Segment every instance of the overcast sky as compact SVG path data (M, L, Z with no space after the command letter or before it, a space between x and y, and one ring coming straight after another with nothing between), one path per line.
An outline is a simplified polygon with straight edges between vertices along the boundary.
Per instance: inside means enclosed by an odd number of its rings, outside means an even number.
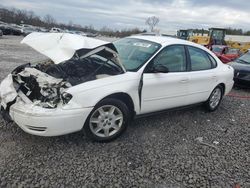
M58 22L67 23L71 20L75 23L83 25L92 25L96 28L100 28L106 26L119 29L123 28L138 27L142 29L146 28L145 23L146 18L150 16L156 16L160 18L160 22L157 27L163 32L170 31L174 31L178 29L193 28L225 27L230 27L241 28L245 30L250 30L250 0L167 0L139 0L135 1L129 0L104 0L100 1L82 0L0 0L0 5L7 7L11 7L28 10L31 10L39 16L43 16L50 13Z

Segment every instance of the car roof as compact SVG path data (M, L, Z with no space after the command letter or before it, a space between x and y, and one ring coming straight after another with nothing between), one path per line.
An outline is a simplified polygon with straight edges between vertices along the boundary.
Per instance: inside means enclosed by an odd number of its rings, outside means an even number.
M196 47L201 49L205 51L215 58L217 58L216 57L212 51L211 51L207 48L199 44L189 41L181 39L171 37L163 36L144 36L134 35L126 38L132 38L146 40L157 43L162 45L162 47L166 47L166 46L178 44L182 45L186 45Z
M162 44L160 45L165 46L173 44L185 44L195 46L196 46L198 45L194 43L189 41L175 38L166 36L146 36L135 35L128 37L130 38L134 38L139 39L146 40L157 43ZM200 45L199 46L200 48Z

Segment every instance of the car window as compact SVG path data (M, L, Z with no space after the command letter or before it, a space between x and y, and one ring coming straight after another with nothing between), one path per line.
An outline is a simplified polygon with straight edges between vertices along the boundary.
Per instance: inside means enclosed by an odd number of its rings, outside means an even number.
M175 45L173 46L169 46L162 50L156 57L153 61L153 66L158 65L163 65L168 68L169 72L181 72L186 71L186 59L185 50L184 46L179 45Z
M250 64L250 52L248 52L246 53L237 59L235 60L239 63L248 64Z
M213 58L209 53L208 55L210 60L212 64L212 68L213 68L217 67L217 63L215 59L214 60L214 56Z
M148 61L161 47L161 45L160 44L145 40L133 38L126 38L115 41L114 43L113 43L117 50L122 63L127 71L136 71Z
M211 60L209 58L208 53L200 49L194 47L190 47L189 45L188 50L190 55L191 65L191 70L196 71L200 70L204 70L211 69L212 67Z

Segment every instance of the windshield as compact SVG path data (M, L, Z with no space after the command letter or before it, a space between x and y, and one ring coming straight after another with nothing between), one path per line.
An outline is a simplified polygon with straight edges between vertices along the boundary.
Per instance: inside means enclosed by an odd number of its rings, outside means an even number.
M183 37L187 37L188 35L187 31L180 31L180 36Z
M224 37L224 30L213 30L212 33L212 38L218 40L222 40Z
M239 64L240 63L250 64L250 52L247 52L247 53L243 55L236 60Z
M146 40L131 38L124 38L113 43L117 50L122 63L127 71L136 71L148 61L161 47L161 45L157 43L151 42Z

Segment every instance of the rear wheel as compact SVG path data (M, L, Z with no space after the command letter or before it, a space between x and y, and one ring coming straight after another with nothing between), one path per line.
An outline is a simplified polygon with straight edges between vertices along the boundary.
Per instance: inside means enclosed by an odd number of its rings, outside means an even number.
M223 88L221 86L217 86L212 92L209 98L205 103L205 106L207 110L211 112L216 110L219 106L221 102L223 95Z
M118 137L126 129L129 119L129 112L128 108L122 101L115 99L104 99L94 107L94 108L87 119L86 124L85 122L84 128L86 135L91 139L97 141L110 141Z

